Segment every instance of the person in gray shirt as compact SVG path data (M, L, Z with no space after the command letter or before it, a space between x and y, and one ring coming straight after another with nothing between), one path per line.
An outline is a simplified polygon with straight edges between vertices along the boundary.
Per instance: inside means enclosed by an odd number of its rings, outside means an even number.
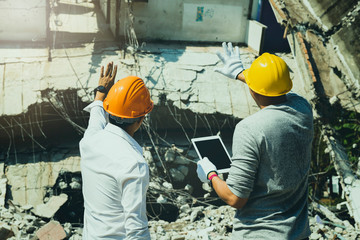
M290 91L292 87L292 83L287 65L280 57L268 53L264 53L254 61L249 69L244 70L241 60L238 47L233 48L231 43L223 43L224 54L218 53L219 57L225 65L221 68L215 70L231 78L240 80L248 85L251 95L260 108L258 112L244 119L237 124L234 132L232 150L233 154L231 167L226 182L219 178L216 167L206 158L199 161L197 171L199 179L204 182L210 182L219 197L231 206L237 208L234 219L232 239L306 239L310 234L307 199L308 193L308 176L311 158L311 148L313 136L313 118L311 106L304 98Z

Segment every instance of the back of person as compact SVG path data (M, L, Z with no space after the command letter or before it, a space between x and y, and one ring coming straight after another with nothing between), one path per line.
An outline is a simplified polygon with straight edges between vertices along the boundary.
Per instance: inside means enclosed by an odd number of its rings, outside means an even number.
M125 239L127 230L125 224L125 212L130 210L123 207L126 197L120 197L123 193L123 185L127 179L128 173L138 172L137 180L141 180L141 188L135 191L143 191L144 195L149 182L147 173L148 168L140 152L135 148L126 140L127 134L121 129L109 123L104 130L100 131L94 136L83 138L80 143L80 149L82 158L81 165L81 169L84 181L83 184L83 190L85 209L84 220L85 218L84 229L84 239L100 239L104 237L114 239ZM144 204L141 212L145 215L147 211ZM138 206L133 202L134 208ZM132 174L133 179L136 176ZM146 216L141 217L146 218Z
M313 122L311 106L304 98L290 92L285 103L269 106L241 121L237 126L234 134L233 151L234 162L227 181L230 185L235 182L240 183L244 197L248 197L247 205L237 211L234 221L233 239L299 239L306 238L310 232L307 214L307 193L308 185L307 180L311 157L311 146L313 135ZM240 169L241 175L235 172Z
M133 137L135 133L141 126L146 114L152 111L154 105L149 92L142 79L136 76L129 76L119 80L114 85L114 81L118 66L113 67L112 62L107 65L106 72L101 66L99 85L94 89L95 100L83 109L90 113L89 124L80 143L81 167L85 211L84 216L83 239L88 240L108 239L119 240L125 239L130 240L147 240L151 238L148 227L148 220L146 214L146 194L149 183L149 168L143 156L142 148Z

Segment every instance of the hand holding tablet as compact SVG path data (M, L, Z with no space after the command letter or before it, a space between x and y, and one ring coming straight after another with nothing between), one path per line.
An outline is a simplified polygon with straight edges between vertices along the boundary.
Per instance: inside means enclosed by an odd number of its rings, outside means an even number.
M199 160L197 163L197 174L199 178L202 182L209 182L209 178L208 177L210 172L215 172L216 176L217 169L215 165L206 157L203 157L205 158Z
M206 157L214 164L217 169L218 174L219 173L228 173L231 163L231 159L220 137L218 136L210 136L206 137L194 138L191 140L198 155L201 160L205 157Z

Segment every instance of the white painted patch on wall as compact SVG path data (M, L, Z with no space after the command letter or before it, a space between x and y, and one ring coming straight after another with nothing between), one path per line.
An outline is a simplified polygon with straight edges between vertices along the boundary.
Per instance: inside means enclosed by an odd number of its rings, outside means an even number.
M200 3L184 3L183 20L182 18L183 31L195 33L193 34L194 40L208 40L213 41L226 40L238 42L244 42L244 36L241 28L242 22L246 19L242 19L242 14L243 9L241 5L208 4ZM224 39L224 35L228 37L228 39Z
M170 1L156 0L145 2L133 2L134 27L137 37L145 41L154 40L196 41L197 42L221 42L225 41L238 42L245 42L249 4L249 0L226 0L228 1L214 0L201 1L195 0L174 0ZM127 4L121 4L120 15L119 35L123 36L126 32L128 18L127 9Z
M249 20L248 23L248 30L245 42L246 42L249 47L255 50L258 54L261 53L263 44L265 31L267 27L266 25L262 24L261 23L254 20Z

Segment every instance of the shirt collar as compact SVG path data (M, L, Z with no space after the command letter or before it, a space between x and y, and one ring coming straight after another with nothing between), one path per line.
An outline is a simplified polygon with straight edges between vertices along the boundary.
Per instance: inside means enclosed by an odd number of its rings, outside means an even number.
M121 128L114 125L110 123L108 123L105 128L105 130L116 134L123 138L124 139L137 151L142 155L143 155L143 151L140 145L137 143L135 139L131 137L128 133Z

